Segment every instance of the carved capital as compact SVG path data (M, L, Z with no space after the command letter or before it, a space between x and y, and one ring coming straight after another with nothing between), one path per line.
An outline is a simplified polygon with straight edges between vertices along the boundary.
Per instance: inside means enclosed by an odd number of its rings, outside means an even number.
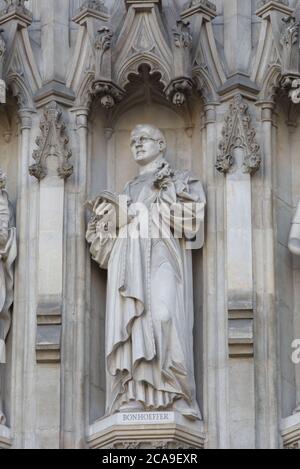
M204 109L205 111L204 117L205 119L205 124L212 124L216 123L216 106L212 104L207 104Z
M23 108L19 110L18 114L20 122L21 128L21 130L30 129L32 128L32 112L29 110L25 108Z
M262 122L273 122L274 118L274 106L275 106L273 101L261 101L257 103L257 105L261 110L261 118Z
M243 148L245 151L245 156L243 166L244 173L254 174L259 170L261 163L261 158L260 147L256 140L256 131L251 125L251 118L248 110L248 106L243 100L241 95L236 95L230 105L228 114L225 118L225 124L222 131L223 137L219 145L219 149L216 167L218 171L225 174L233 168L235 162L233 152L234 148Z
M60 178L67 179L73 172L73 166L69 163L72 153L67 147L69 140L66 134L66 127L62 117L62 111L56 102L52 102L46 106L40 125L41 135L37 137L36 142L38 149L34 151L33 158L36 163L32 165L29 169L30 174L40 180L47 176L47 158L51 155L57 157L58 161L58 165L57 172Z
M77 109L75 110L76 118L76 123L77 129L84 128L88 128L88 122L89 108L87 107L79 109Z

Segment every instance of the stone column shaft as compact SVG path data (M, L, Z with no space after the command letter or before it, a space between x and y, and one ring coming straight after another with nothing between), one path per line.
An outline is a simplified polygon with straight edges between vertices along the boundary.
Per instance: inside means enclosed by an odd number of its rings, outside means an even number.
M67 270L73 272L72 279L66 273L65 280L65 318L63 330L64 341L62 345L63 362L62 367L63 392L62 419L62 436L61 447L65 449L72 448L85 448L86 443L85 438L89 420L89 413L87 403L87 371L89 367L89 344L86 340L89 324L87 293L89 289L89 277L87 271L87 247L85 239L86 230L85 211L85 205L87 201L88 132L88 117L89 111L86 107L72 110L72 116L75 126L74 139L78 146L77 159L74 163L74 170L75 178L74 189L67 193L68 240L66 244L66 262Z
M206 177L208 215L207 238L203 253L205 278L204 285L204 335L206 354L205 358L207 374L204 378L206 389L207 412L206 419L208 425L209 443L209 448L229 448L228 407L228 371L227 362L228 358L226 301L225 294L225 267L224 220L224 183L216 177L216 171L212 162L215 161L217 150L217 138L216 105L206 105L206 139L204 161Z
M15 268L15 286L13 326L12 381L12 406L11 427L14 431L14 448L32 448L37 447L37 438L35 424L36 407L35 394L35 353L34 349L36 329L36 297L37 241L37 188L31 181L28 171L31 155L31 132L33 117L32 111L28 109L19 110L20 124L19 175L18 181L17 220L18 255Z
M255 326L255 348L256 400L256 448L278 448L279 442L278 397L277 372L278 354L277 347L278 321L275 303L275 258L273 208L273 178L275 149L273 147L273 103L260 103L261 113L262 129L261 129L264 165L262 179L258 181L255 189L257 210L254 231L254 250L255 254L254 263L257 300Z

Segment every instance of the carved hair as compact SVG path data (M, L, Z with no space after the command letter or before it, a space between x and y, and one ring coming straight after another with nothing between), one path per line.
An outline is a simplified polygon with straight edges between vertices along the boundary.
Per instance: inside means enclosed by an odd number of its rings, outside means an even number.
M162 131L156 127L152 125L148 124L140 124L135 127L132 132L132 135L134 135L137 131L140 132L143 130L147 130L145 131L156 139L156 140L161 141L163 142L165 147L167 146L166 139Z

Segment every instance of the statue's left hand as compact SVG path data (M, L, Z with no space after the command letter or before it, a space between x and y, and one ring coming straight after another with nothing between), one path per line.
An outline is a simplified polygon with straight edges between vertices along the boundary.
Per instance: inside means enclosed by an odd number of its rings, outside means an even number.
M4 229L0 229L0 246L5 246L8 240L8 231Z

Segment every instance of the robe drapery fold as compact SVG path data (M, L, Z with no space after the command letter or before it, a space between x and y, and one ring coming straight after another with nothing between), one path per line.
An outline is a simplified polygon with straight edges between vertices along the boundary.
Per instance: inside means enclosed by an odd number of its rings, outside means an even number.
M0 195L0 270L0 364L6 364L6 350L5 343L11 324L11 316L10 311L13 301L13 264L16 258L17 253L16 238L16 228L10 228L11 212L9 205L8 196L5 190L2 189ZM4 425L6 420L2 410L1 388L2 384L0 378L0 424Z
M108 237L104 242L100 234L88 229L87 238L91 245L92 256L102 268L108 268L106 323L107 393L107 414L112 414L131 402L140 402L146 410L159 410L177 408L185 415L192 418L202 418L196 400L193 353L193 334L194 314L193 310L192 261L191 251L186 249L186 238L176 239L173 233L183 228L189 222L198 222L200 237L203 243L205 196L200 182L187 172L177 171L159 186L155 186L156 173L147 173L136 178L126 186L125 193L130 201L129 210L135 215L128 225L121 228L116 239ZM169 209L174 204L178 204L179 208L185 207L180 216L171 214ZM134 209L139 203L147 207L147 213ZM141 233L147 224L148 236L136 236L137 230ZM184 234L190 236L190 232Z
M0 363L6 363L5 341L10 328L11 321L10 308L13 302L13 264L16 258L17 253L16 240L16 228L9 228L11 216L9 205L8 196L5 190L1 190L0 201L0 217L1 223L0 230L4 233L7 238L4 242L0 243Z

